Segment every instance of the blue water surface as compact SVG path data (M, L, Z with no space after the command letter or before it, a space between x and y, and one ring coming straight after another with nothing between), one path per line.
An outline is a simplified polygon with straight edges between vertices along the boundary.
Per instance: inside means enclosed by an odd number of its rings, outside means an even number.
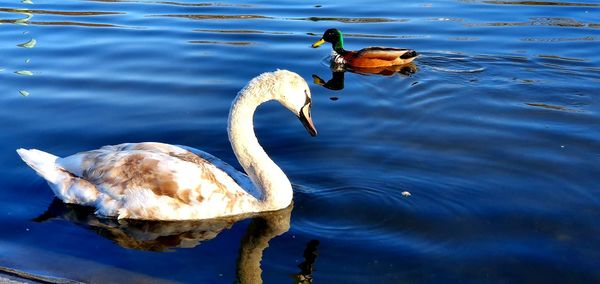
M0 266L39 275L96 283L231 283L237 281L246 283L374 283L600 283L600 3L592 0L552 1L264 1L224 2L99 0L93 1L0 1ZM53 201L52 191L14 152L18 147L37 148L61 156L117 143L151 141L188 145L211 153L240 169L227 140L226 123L229 107L237 92L255 75L280 68L297 72L310 83L313 97L313 118L320 135L312 139L294 116L274 102L261 107L255 117L256 131L262 145L295 185L294 206L286 211L238 220L171 223L121 221L96 218L90 210ZM371 46L389 46L416 49L420 55L407 69L375 74L363 72L333 72L327 62L331 47L309 48L325 30L334 27L343 30L347 50ZM314 75L331 85L312 84Z

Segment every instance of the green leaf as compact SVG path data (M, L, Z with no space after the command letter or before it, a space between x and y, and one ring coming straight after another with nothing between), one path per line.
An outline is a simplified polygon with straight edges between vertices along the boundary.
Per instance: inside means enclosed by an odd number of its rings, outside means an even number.
M21 70L14 72L19 75L30 76L34 75L32 74L34 73L28 70Z
M19 44L17 45L20 47L28 48L32 48L35 47L35 46L37 42L35 39L31 39L31 40L25 43Z

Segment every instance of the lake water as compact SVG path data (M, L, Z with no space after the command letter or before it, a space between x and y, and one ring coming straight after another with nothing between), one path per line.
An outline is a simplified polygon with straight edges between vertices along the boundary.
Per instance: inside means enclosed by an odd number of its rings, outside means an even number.
M524 1L313 1L182 2L100 0L96 1L14 1L0 1L0 266L42 276L98 283L120 282L255 283L261 278L267 283L407 283L600 283L600 68L600 2L588 0L542 2ZM312 139L294 116L273 102L261 107L255 117L256 131L262 145L295 185L294 207L281 212L239 220L169 223L120 221L95 218L90 210L57 203L46 183L20 160L14 150L21 147L42 149L60 156L122 142L155 141L187 145L209 152L239 168L227 140L226 123L229 107L238 90L257 74L279 68L298 72L310 83L313 96L313 118L320 135ZM414 48L421 56L399 73L383 75L331 71L328 62L330 44L313 50L309 47L329 27L343 30L348 50L374 45ZM329 85L313 84L313 74Z

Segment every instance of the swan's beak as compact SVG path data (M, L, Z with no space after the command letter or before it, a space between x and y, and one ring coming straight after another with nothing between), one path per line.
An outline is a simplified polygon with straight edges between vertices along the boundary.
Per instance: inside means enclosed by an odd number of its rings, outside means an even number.
M313 43L311 47L313 48L317 48L318 47L324 43L325 43L325 41L322 37L321 39L314 43Z
M317 136L317 131L313 123L311 116L311 103L308 103L302 107L299 116L298 116L300 120L304 126L311 136Z

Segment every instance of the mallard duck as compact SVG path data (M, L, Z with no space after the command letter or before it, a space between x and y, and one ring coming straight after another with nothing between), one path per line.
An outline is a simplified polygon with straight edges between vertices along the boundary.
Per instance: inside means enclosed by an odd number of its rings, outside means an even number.
M314 43L311 47L316 48L326 42L331 43L333 48L332 61L336 63L342 63L352 67L371 68L391 66L407 64L411 62L417 57L417 53L413 50L409 49L405 49L382 47L369 47L356 51L349 51L344 49L344 43L341 31L334 29L327 29L324 33L321 39Z
M63 158L35 149L17 149L18 153L23 160L47 181L56 196L64 202L95 207L95 213L100 216L150 220L181 220L204 219L258 212L273 211L288 207L291 203L293 194L290 182L286 175L269 157L258 142L254 132L253 115L258 106L267 101L276 100L297 116L312 136L316 136L317 132L311 118L311 93L305 80L297 74L286 70L279 70L274 72L265 73L251 80L238 94L231 106L228 122L229 140L236 156L247 176L210 154L187 147L153 142L121 144L79 153Z

